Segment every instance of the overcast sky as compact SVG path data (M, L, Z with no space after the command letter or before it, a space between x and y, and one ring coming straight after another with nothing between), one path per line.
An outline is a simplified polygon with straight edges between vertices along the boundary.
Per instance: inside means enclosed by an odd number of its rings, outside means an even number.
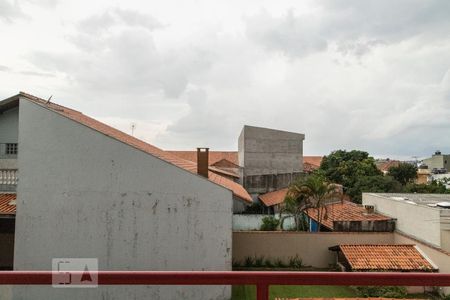
M165 149L193 149L198 146L208 146L213 150L237 150L237 138L244 124L288 130L305 134L304 148L307 155L326 154L335 149L362 149L378 156L409 158L413 156L427 156L438 149L450 153L450 1L406 0L255 1L168 0L160 1L0 0L0 99L25 91L44 98L53 95L53 101L76 109L127 132L131 132L131 124L136 123L136 136Z

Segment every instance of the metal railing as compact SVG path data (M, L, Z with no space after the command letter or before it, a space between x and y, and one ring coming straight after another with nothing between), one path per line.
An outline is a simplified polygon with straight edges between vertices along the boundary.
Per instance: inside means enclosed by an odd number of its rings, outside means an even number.
M97 271L99 285L256 285L257 295L257 300L269 300L269 285L307 285L368 286L450 286L450 274L426 273L379 273L373 272L365 273L351 272L347 273L339 272L269 272L227 271L223 272L195 271L190 272L182 271ZM52 276L56 274L50 271L0 271L0 285L52 285ZM83 272L69 272L74 275L81 276Z

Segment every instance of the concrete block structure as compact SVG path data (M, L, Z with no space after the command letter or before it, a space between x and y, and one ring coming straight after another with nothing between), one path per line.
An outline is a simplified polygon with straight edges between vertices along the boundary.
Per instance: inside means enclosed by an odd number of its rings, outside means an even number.
M290 132L245 125L242 130L238 142L238 153L239 165L243 168L241 176L243 185L249 193L254 195L269 192L287 187L294 179L302 173L303 169L303 146L304 134Z
M428 166L428 169L431 170L435 169L440 170L445 168L448 173L450 170L450 154L442 154L440 151L436 151L431 157L423 160L423 163Z
M17 194L15 218L14 270L51 270L52 258L97 258L100 270L231 270L232 216L233 198L244 198L251 200L249 195L239 184L206 170L203 176L197 175L197 165L173 156L158 148L137 139L86 116L79 112L26 94L22 93L0 102L0 124L7 124L16 133L8 140L6 134L0 132L0 143L18 143L17 165L20 172L20 182L17 186ZM151 286L113 287L103 286L93 289L57 289L50 287L26 287L16 286L13 291L14 299L229 299L231 290L228 286L205 287L187 287Z

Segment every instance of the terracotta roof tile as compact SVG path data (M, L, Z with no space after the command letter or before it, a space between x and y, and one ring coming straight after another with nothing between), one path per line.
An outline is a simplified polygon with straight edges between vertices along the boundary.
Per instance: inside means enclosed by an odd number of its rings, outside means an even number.
M317 168L319 168L323 158L323 156L303 156L303 161L304 165L306 163Z
M437 271L437 269L432 262L427 259L415 245L378 245L338 245L336 248L341 251L353 271Z
M16 194L8 193L0 193L0 215L11 215L16 213L16 203L15 205L16 198Z
M22 92L19 94L35 103L51 110L72 120L84 125L101 133L131 146L161 159L186 170L192 173L197 173L197 167L196 163L181 158L136 138L125 133L110 126L100 122L81 113L72 109L53 103L49 103L45 100ZM249 203L253 201L248 193L241 185L209 171L209 180L226 188L232 191L235 196Z
M213 165L221 160L225 159L229 161L235 165L238 166L238 152L236 151L209 151L209 165ZM197 151L174 151L170 150L172 151L165 151L171 154L186 160L188 160L192 162L197 163Z
M279 190L263 194L258 197L267 207L279 204L283 202L285 198L288 191L288 188L284 188Z
M397 167L400 163L400 161L394 160L389 160L387 161L377 161L376 164L377 167L380 171L384 172L388 172L389 168L392 167Z
M321 222L323 226L333 230L333 221L382 221L391 220L392 218L376 213L372 213L368 214L363 206L347 201L342 201L344 202L334 203L326 205L326 218L324 217ZM306 210L306 214L311 218L317 221L317 215L318 209L312 208ZM323 211L322 216L325 212L325 208L321 208Z

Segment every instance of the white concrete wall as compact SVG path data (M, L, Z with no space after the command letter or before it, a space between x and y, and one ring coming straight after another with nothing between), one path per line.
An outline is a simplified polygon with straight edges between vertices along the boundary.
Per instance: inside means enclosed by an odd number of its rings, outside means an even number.
M375 194L363 193L362 201L363 205L374 205L376 210L376 211L393 218L397 218L396 229L407 234L436 246L441 247L440 218L440 210L435 208L412 204L402 200L397 200L379 195Z
M106 270L231 270L232 224L232 192L205 179L138 150L21 98L20 109L19 142L21 146L19 159L20 177L18 192L15 246L15 270L47 270L51 268L51 259L57 257L99 258L99 269ZM57 289L41 287L15 287L15 299L226 299L230 297L230 287L183 287L163 286L159 287L133 286L100 287L96 289Z

